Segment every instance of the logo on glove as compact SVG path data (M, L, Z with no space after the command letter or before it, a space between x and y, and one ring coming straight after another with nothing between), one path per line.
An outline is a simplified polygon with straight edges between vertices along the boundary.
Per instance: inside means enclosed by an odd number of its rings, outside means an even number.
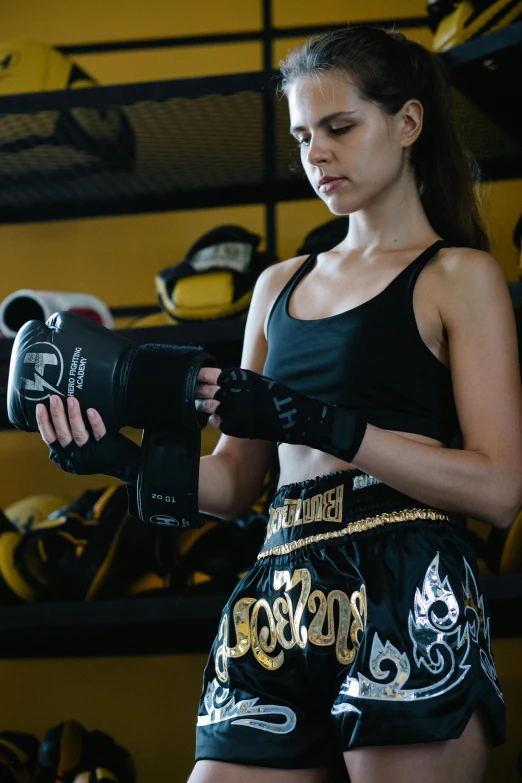
M63 393L57 388L62 379L64 364L62 354L52 343L46 342L32 344L20 358L23 368L21 375L19 393L27 399L36 402L46 399L53 393L64 397Z
M186 519L182 519L181 522L177 519L169 516L158 514L160 515L154 515L150 518L150 522L153 524L165 525L177 527L189 527L190 523Z

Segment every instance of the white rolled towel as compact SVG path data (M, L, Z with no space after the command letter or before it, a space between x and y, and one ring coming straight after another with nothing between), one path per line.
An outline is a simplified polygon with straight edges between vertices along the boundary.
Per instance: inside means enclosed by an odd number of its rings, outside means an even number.
M89 294L76 292L42 291L27 289L20 289L7 296L0 304L0 331L4 337L14 337L23 324L34 319L45 321L52 315L59 311L71 311L88 317L108 328L114 328L114 322L109 309L98 297Z

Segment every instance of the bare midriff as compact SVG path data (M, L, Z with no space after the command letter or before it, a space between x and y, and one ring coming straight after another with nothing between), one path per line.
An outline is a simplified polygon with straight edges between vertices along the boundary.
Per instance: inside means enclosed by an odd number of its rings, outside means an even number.
M306 446L283 444L278 448L280 468L279 486L298 482L335 472L355 469L355 466L341 460L337 458ZM435 447L444 448L444 444L432 438L414 433L408 433L400 431L389 431L402 437Z

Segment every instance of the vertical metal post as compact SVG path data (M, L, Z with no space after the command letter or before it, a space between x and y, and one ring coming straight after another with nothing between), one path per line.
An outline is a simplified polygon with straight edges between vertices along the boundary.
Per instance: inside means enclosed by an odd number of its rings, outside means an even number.
M263 94L264 144L264 156L265 180L270 193L270 185L275 181L276 173L275 111L275 91L271 88L267 88ZM262 0L263 8L263 30L262 34L263 46L263 67L268 79L273 67L273 43L272 20L272 0ZM267 251L276 253L277 243L276 207L273 194L265 203L265 227Z

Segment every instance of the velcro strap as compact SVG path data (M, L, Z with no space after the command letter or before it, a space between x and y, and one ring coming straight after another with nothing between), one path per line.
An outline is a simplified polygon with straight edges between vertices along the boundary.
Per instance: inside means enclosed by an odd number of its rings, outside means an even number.
M129 512L136 514L146 523L170 526L179 528L200 527L202 523L199 513L198 502L199 467L201 443L201 435L199 430L186 430L158 428L144 428L142 444L142 456L137 486L136 505L132 501L132 488L129 495Z

